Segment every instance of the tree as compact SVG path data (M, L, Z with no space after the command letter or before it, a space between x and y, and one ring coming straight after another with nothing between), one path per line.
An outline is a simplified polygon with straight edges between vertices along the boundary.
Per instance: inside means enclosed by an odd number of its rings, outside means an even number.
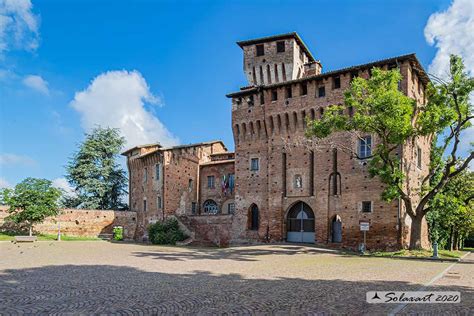
M409 249L421 248L422 220L430 209L430 204L438 193L457 175L467 168L474 156L472 149L464 160L459 157L459 146L462 131L471 126L470 121L473 117L473 106L469 102L469 95L474 89L474 79L467 76L461 58L453 55L450 60L450 77L448 82L435 77L435 84L429 84L426 91L429 101L422 105L418 104L399 90L399 83L402 79L399 70L384 71L374 67L370 79L355 78L345 96L343 105L329 106L322 119L308 122L307 136L324 139L334 132L341 131L349 132L359 139L365 134L374 135L377 143L372 150L368 165L371 176L378 176L386 186L382 194L384 200L391 201L399 197L403 202L407 213L412 219ZM446 160L440 159L432 160L429 174L420 181L422 186L412 187L408 178L409 173L406 167L401 163L400 150L405 144L415 144L418 138L424 137L434 140L439 135L441 145L434 150L439 151L439 157L446 156ZM352 146L341 145L342 149L348 151L357 158L361 158ZM353 116L339 115L347 107L355 111Z
M437 241L440 246L451 250L460 248L462 242L470 233L474 231L474 171L465 170L453 178L433 200L431 204L431 211L426 215L430 230L430 236L433 241Z
M11 214L6 219L14 222L18 224L23 223L27 223L29 230L29 235L32 236L32 229L34 224L42 222L47 217L59 214L58 201L61 195L60 190L53 187L51 181L44 179L27 178L20 183L16 185L14 189L2 189L1 194L3 203L9 206L8 212Z
M76 190L77 196L63 201L68 207L75 207L95 209L120 209L125 206L122 200L123 195L126 194L127 180L125 172L117 162L117 158L121 150L125 143L125 139L120 135L119 129L97 127L92 132L85 135L85 139L66 167L67 171L66 177L69 182Z

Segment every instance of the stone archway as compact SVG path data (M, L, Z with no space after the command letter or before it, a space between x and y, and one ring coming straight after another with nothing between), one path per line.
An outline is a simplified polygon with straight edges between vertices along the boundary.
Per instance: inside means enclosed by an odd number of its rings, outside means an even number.
M291 206L287 214L287 242L310 243L315 243L315 217L313 212L310 206L303 202L300 201Z

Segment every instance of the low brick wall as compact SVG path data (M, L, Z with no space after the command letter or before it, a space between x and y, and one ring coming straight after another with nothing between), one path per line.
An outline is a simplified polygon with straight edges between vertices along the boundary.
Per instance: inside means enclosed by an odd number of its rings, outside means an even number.
M197 215L195 216L180 216L179 219L190 231L194 233L194 240L192 244L196 245L228 247L231 239L232 219L232 215Z
M52 234L57 234L59 222L62 234L72 236L96 237L100 234L111 234L114 226L124 226L124 239L132 239L134 235L136 227L136 212L128 211L97 210L63 209L58 217L48 217L43 223L35 225L33 230L37 233ZM0 206L0 229L5 228L5 219L8 215L6 206Z

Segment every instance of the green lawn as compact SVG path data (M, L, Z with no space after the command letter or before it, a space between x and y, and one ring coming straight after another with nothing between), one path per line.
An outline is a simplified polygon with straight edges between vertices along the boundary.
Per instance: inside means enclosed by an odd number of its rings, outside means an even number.
M399 251L389 252L372 252L367 254L369 255L381 257L408 257L427 258L432 257L433 253L431 250L408 250L404 249ZM439 257L443 259L454 259L461 258L467 251L459 251L439 250L438 253Z
M102 240L102 239L95 237L84 237L72 236L62 235L61 238L62 241L98 241ZM39 241L53 241L57 240L57 235L43 234L39 234L41 235L35 235L37 236ZM4 233L0 233L0 241L10 241L14 240L14 236L19 234Z

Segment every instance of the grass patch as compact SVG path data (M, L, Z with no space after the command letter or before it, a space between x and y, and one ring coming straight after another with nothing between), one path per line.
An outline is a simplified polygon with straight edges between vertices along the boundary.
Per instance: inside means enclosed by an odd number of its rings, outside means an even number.
M61 240L64 241L101 241L102 239L95 237L89 237L73 236L61 235ZM14 236L19 235L23 235L25 234L18 233L0 232L0 241L12 241L14 240ZM39 241L56 241L57 239L57 235L49 234L38 234L40 235L36 235Z
M370 255L380 257L408 257L427 258L432 257L433 253L431 250L408 250L404 249L399 251L389 252L385 252L381 251L368 253ZM467 251L460 251L438 250L438 256L442 259L454 259L461 258Z
M465 247L461 250L468 252L466 251L474 252L474 248L472 247Z

